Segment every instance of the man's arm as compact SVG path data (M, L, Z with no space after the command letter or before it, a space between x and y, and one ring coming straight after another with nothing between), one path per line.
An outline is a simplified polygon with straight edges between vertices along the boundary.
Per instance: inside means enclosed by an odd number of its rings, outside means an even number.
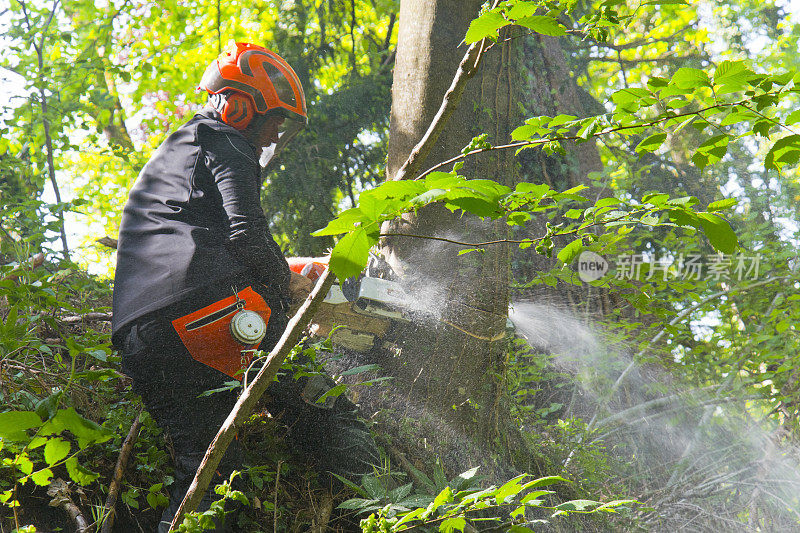
M242 137L217 131L206 131L207 141L202 143L207 166L220 194L223 208L227 216L229 225L229 247L234 256L248 266L257 279L275 290L283 299L288 299L289 293L290 270L281 250L270 234L267 221L260 203L259 167L253 147Z

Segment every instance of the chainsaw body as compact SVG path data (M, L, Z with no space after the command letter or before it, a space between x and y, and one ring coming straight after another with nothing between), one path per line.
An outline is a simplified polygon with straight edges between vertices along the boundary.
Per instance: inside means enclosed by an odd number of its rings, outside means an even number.
M312 320L312 330L315 335L325 337L332 333L333 342L346 348L357 351L367 351L373 347L376 339L381 339L387 332L394 321L409 320L406 303L408 296L399 283L390 280L362 275L360 278L347 280L342 284L337 283L332 286ZM327 258L289 258L289 264L292 271L304 275L315 281L327 266Z

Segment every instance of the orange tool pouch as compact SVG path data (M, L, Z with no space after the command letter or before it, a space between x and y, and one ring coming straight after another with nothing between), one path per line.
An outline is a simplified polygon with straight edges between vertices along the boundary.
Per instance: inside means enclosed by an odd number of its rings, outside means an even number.
M247 368L252 360L252 350L256 349L260 343L260 339L254 344L246 344L237 340L232 333L231 324L236 318L241 318L243 310L257 313L263 320L264 332L269 321L271 310L262 297L249 286L233 296L226 298L172 321L172 325L192 357L199 362L241 381L242 377L241 371Z

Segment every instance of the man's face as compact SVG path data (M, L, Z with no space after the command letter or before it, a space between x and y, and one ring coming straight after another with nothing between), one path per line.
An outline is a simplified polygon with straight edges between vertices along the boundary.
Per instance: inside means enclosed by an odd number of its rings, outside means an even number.
M259 131L253 132L251 141L255 144L257 148L265 148L279 141L279 131L285 119L280 116L271 116L266 118L263 125Z

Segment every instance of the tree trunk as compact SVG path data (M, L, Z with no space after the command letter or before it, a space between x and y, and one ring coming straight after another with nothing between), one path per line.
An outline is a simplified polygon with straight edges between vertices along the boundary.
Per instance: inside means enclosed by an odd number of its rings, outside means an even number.
M461 246L415 238L396 237L387 239L381 251L395 271L400 274L413 298L431 319L398 327L388 349L382 351L381 363L385 373L395 376L395 393L403 399L405 417L422 425L421 437L428 442L438 441L438 448L453 449L456 441L478 453L451 468L471 467L484 454L474 442L492 442L500 435L501 387L505 349L505 331L509 293L509 259L507 246L495 246L484 252L458 256ZM388 175L393 177L424 133L439 108L467 47L461 43L471 20L478 15L482 0L404 0L401 5L388 154ZM479 71L468 81L462 100L421 169L458 154L477 135L486 131L492 143L508 139L515 113L512 103L512 44L506 43L491 49ZM397 222L391 229L414 234L480 241L507 235L504 222L489 222L452 213L437 205ZM470 177L488 177L510 185L514 180L513 153L496 153L468 160L461 173Z
M384 240L381 252L401 279L426 320L398 325L374 354L384 373L395 377L391 391L367 390L358 398L368 412L382 412L388 424L400 426L388 431L398 436L414 458L438 454L451 472L483 464L483 474L503 475L505 459L511 459L512 467L537 470L523 449L519 455L528 463L512 460L522 441L509 419L505 398L506 330L512 250L503 245L491 246L484 252L458 256L461 246L418 238L391 237ZM517 38L522 30L508 27L484 57L482 66L467 84L461 102L421 169L458 155L474 136L487 132L490 144L508 143L512 129L521 123L520 103L524 103L528 115L566 113L581 115L582 94L568 74L565 57L556 38ZM394 77L387 174L393 177L428 128L467 48L461 43L470 21L478 15L482 0L402 0L400 14L398 44ZM572 156L560 161L539 156L527 162L516 160L513 151L490 152L468 158L460 173L470 178L489 178L513 187L522 168L526 181L544 181L559 189L585 181L587 172L599 169L599 159L592 143L567 148ZM445 237L473 243L510 236L505 221L493 222L449 212L441 206L431 206L390 225L388 232ZM548 260L533 260L539 268L549 268ZM532 249L522 252L533 257Z

